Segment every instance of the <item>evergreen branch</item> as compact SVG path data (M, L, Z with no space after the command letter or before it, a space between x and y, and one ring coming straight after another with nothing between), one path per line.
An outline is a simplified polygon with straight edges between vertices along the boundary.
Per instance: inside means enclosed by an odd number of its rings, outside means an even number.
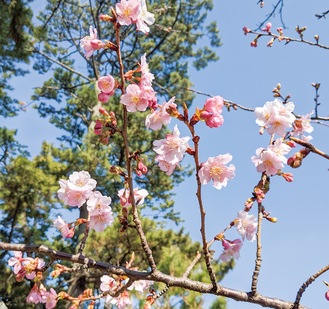
M32 252L47 256L54 260L62 260L69 261L83 265L87 268L90 268L99 270L103 273L112 274L120 276L125 276L133 280L149 280L163 283L173 287L178 287L201 293L210 294L227 297L238 301L251 303L270 308L283 309L293 309L294 303L276 298L269 297L259 294L252 297L246 292L236 290L224 287L218 287L215 291L212 286L214 285L185 278L180 278L165 274L157 270L150 272L135 271L121 266L117 266L112 264L93 260L81 254L70 254L52 249L46 246L42 245L10 244L10 243L0 242L0 250L13 251ZM306 306L299 305L298 309L308 309Z
M32 52L37 53L44 57L50 61L58 65L75 74L91 82L94 80L90 78L77 71L63 63L51 57L39 50L35 48L34 48Z

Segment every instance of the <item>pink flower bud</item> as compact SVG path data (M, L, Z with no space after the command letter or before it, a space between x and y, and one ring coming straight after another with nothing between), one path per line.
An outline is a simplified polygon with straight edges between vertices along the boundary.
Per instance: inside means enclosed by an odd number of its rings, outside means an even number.
M138 161L137 167L140 172L145 175L145 173L146 175L148 171L147 167L142 163L144 162Z
M329 301L329 289L325 294L325 298Z
M269 33L270 33L272 25L269 21L265 26L266 27L261 30Z
M243 31L245 35L246 35L251 32L251 29L250 29L245 26L244 28L243 26Z
M281 176L288 182L292 182L293 180L293 174L291 173L282 173Z
M107 103L109 99L110 95L107 93L102 92L100 93L99 93L98 97L98 101L102 103Z
M99 109L100 114L104 115L105 116L110 116L108 112L107 112L105 108L101 107Z

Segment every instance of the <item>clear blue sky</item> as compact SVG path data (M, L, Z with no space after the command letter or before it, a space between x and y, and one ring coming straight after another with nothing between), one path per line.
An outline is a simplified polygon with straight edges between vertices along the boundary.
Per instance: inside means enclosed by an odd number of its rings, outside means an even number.
M265 1L265 7L261 9L256 5L257 1L236 0L234 1L215 1L215 8L208 20L217 20L223 44L218 50L220 60L201 72L192 71L192 80L197 90L216 95L220 95L239 104L254 108L272 100L272 90L277 83L281 83L283 94L290 94L296 106L296 114L307 114L314 108L314 89L310 86L312 82L320 82L320 114L326 117L329 113L329 98L328 51L300 44L285 44L275 42L272 48L266 47L267 39L261 39L257 48L250 48L251 36L243 36L242 26L256 28L258 24L272 8L273 1ZM265 295L293 301L300 285L311 275L329 263L328 232L329 215L328 194L329 162L311 153L298 170L284 169L294 174L294 182L286 183L282 178L273 177L271 181L271 189L264 202L265 208L280 220L275 225L266 221L263 225L263 261L259 279L259 292ZM249 159L258 147L265 147L268 143L268 136L259 136L254 114L239 110L224 113L225 123L221 128L211 130L202 124L196 127L201 138L201 160L205 161L208 157L229 152L233 155L233 163L236 167L236 177L221 191L214 189L211 185L205 186L203 194L207 213L207 235L209 240L224 228L237 214L261 177ZM296 38L295 25L306 26L305 39L313 40L315 34L320 35L320 42L329 45L328 23L327 19L317 20L314 15L326 11L329 7L321 1L293 1L285 1L283 15L286 27L285 34ZM18 138L23 143L29 145L32 155L38 154L42 140L54 141L58 131L50 127L44 119L39 119L34 110L30 109L15 119L1 120L10 128L19 128ZM193 189L195 185L193 176L177 188L177 209L181 211L185 228L195 240L200 240L198 207ZM254 264L256 243L245 242L235 268L222 282L224 286L249 291ZM302 300L303 304L316 309L329 307L329 303L324 299L325 287L321 280L329 281L329 273L323 276L308 288ZM28 102L31 89L39 84L40 79L27 78L15 80L16 92L20 100ZM329 128L314 123L313 144L324 151L329 152L328 142ZM228 309L240 309L257 308L256 305L240 303L228 299ZM282 25L278 15L271 21L274 29ZM202 107L206 97L198 96L194 106ZM238 234L233 230L227 234L227 238L238 239ZM216 250L215 255L219 256L222 250L220 244L216 244L212 249ZM251 211L256 215L256 208Z

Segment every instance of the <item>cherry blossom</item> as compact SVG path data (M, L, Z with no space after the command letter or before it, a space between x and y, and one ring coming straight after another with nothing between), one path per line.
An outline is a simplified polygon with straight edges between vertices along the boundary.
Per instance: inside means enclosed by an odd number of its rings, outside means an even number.
M313 128L314 129L310 123L311 121L311 115L314 113L312 112L310 113L302 116L298 119L295 120L293 124L293 129L290 133L291 136L299 137L301 139L307 142L308 142L313 138L310 136L306 136L305 137L304 132L309 133L313 132Z
M71 175L70 174L69 180L65 180L61 179L59 182L61 188L57 192L60 199L66 204L70 206L76 206L81 207L86 201L92 192L95 187L97 182L91 178L89 173L85 171L75 172Z
M63 238L72 238L74 235L74 230L73 226L71 229L69 226L59 215L57 219L53 221L53 225L59 230L62 235Z
M137 280L139 281L134 281L132 285L127 289L130 290L135 290L141 292L139 293L143 293L149 289L150 285L153 284L153 281L141 280Z
M42 302L42 296L41 292L37 283L35 283L29 293L26 299L27 304L28 303L32 303L36 304Z
M228 180L233 178L235 174L235 167L232 163L228 166L225 165L232 160L232 156L228 153L223 155L219 155L216 157L210 157L205 163L201 164L201 167L198 173L198 175L202 184L207 184L211 180L213 180L213 185L215 188L220 190L222 187L226 187Z
M188 143L189 137L180 138L180 133L176 124L172 134L167 134L166 138L161 140L156 140L152 143L155 147L152 149L158 154L155 159L157 162L161 161L165 161L172 165L174 165L178 163L182 160L185 153L189 146Z
M256 107L255 112L257 118L256 123L260 126L265 128L269 134L276 134L280 136L285 136L287 128L291 127L296 118L293 114L294 104L291 102L284 104L278 99L273 100L275 101L270 101L265 103L264 107Z
M224 119L222 115L221 115L224 104L223 98L219 96L214 96L216 97L208 98L203 108L200 113L200 119L205 121L206 125L210 127L211 128L216 128L222 125L224 121Z
M118 191L118 195L120 199L120 203L122 207L127 207L131 205L130 190L128 189L121 189ZM136 206L141 205L144 203L145 197L149 194L147 190L146 189L142 189L134 188L134 198L136 205Z
M243 244L243 241L240 239L236 239L232 241L231 241L224 239L222 241L222 245L224 249L222 254L221 254L219 258L224 262L228 262L229 261L233 258L238 259L240 256L240 250Z
M137 29L138 30L146 34L148 34L150 29L148 26L148 25L152 25L155 21L154 14L147 11L146 1L144 0L140 0L141 8L140 13L136 21L136 25Z
M106 75L108 76L103 76L98 79L97 85L99 89L103 92L111 94L115 88L115 82L114 78L110 75Z
M145 96L145 93L141 91L140 87L138 85L134 84L129 84L126 89L126 93L123 95L121 97L120 103L124 104L129 112L141 111L145 111L148 106L148 102Z
M87 59L92 55L95 50L98 50L105 47L105 44L101 41L97 39L97 29L93 29L92 25L91 27L90 25L90 35L85 37L81 39L80 45L85 51L85 56Z
M173 97L167 102L163 103L163 105L157 105L157 109L155 110L146 117L145 124L148 129L156 130L160 130L162 127L162 125L166 125L165 126L169 124L171 120L171 117L166 110L167 108L171 107L177 109L177 105L173 102L175 101L175 97Z
M51 287L49 292L46 292L48 291L42 293L42 303L45 303L46 307L46 309L52 309L56 307L57 299L57 295L56 291L52 288Z
M120 3L117 3L115 8L116 10L117 18L118 22L122 25L128 25L132 24L132 22L137 20L139 17L141 10L141 5L140 0L121 0Z
M124 291L119 295L120 296L115 299L117 300L116 305L118 308L119 309L124 309L128 306L132 305L132 302L129 296L129 294L127 290Z
M90 197L87 202L87 208L90 213L90 218L89 227L95 229L96 233L102 231L108 226L112 224L114 220L112 212L112 208L108 205L111 203L111 197L103 196L99 191L95 191Z
M282 161L280 157L276 153L269 149L259 148L256 151L256 156L252 156L251 161L255 164L257 171L261 173L265 172L267 176L272 176L276 174L277 174L278 170L282 169L284 166Z
M45 263L43 259L38 258L32 259L34 258L25 258L23 262L21 263L21 267L17 273L16 276L16 280L18 281L22 281L25 276L28 279L33 280L36 276L38 272L42 270L45 265Z
M14 257L11 257L8 261L8 265L14 267L14 274L17 274L20 270L22 267L22 263L27 259L22 257L22 252L18 251L14 251Z
M255 215L250 215L245 211L240 211L238 214L237 218L235 221L235 225L239 233L243 238L244 240L245 236L249 241L254 241L256 237L257 219L253 216Z
M111 291L109 290L114 290L116 289L118 285L116 281L111 277L107 275L103 275L100 279L101 283L100 288L102 292Z

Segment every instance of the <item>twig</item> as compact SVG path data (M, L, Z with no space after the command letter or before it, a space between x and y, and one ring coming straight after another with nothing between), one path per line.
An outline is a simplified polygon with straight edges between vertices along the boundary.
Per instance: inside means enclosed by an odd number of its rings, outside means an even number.
M252 296L256 295L257 291L257 286L259 274L261 266L262 259L261 255L262 251L261 237L261 233L263 214L263 207L261 202L259 203L258 204L258 224L256 236L257 238L257 248L256 255L255 266L252 278L251 290L251 294Z
M90 78L77 71L61 62L53 58L52 58L46 54L35 48L34 48L32 52L37 53L41 55L52 62L55 63L60 66L77 75L78 75L87 80L90 82L91 82L94 80Z
M273 7L273 8L272 12L267 15L266 14L266 19L260 24L259 25L255 30L261 30L261 29L275 14L279 5L280 5L280 7L279 11L281 23L284 29L285 28L286 28L285 24L283 20L282 14L283 8L283 4L284 6L283 0L279 0ZM264 1L262 1L257 2L260 3Z
M322 151L317 148L311 144L295 137L289 137L289 139L300 145L304 147L306 147L311 150L310 151L319 155L329 160L329 155Z
M329 265L327 265L316 273L307 279L302 285L298 291L296 297L294 305L292 309L297 309L299 308L299 304L303 294L308 286L314 282L318 277L329 270Z
M329 10L326 11L321 14L315 14L315 15L318 19L325 18L326 18L326 15L329 14Z
M150 267L152 271L156 271L156 264L154 260L153 255L143 230L141 222L138 216L138 212L135 201L133 187L132 175L131 160L129 148L128 133L128 114L126 106L122 104L123 108L123 127L122 134L124 141L124 150L126 162L127 172L127 181L129 186L131 203L132 204L133 220L136 226L136 229L139 235L143 249L145 253ZM120 69L121 85L122 96L125 92L125 86L124 67L122 61L120 44L120 26L116 24L115 28L115 32L117 48L116 52L118 57L118 61Z

